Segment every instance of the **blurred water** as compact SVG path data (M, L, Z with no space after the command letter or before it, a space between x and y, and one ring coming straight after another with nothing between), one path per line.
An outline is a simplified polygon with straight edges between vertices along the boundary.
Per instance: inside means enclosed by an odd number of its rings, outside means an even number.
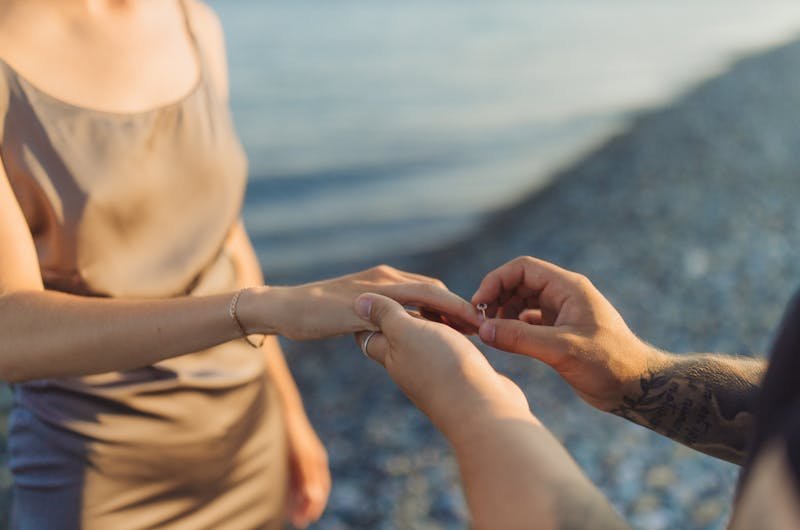
M245 208L245 219L263 263L273 278L334 263L383 258L428 249L469 233L484 214L512 203L539 187L557 169L620 129L632 111L666 102L688 86L717 73L739 55L788 40L800 29L800 3L792 1L731 0L551 0L547 1L387 0L212 0L227 31L234 114L251 161L251 186Z

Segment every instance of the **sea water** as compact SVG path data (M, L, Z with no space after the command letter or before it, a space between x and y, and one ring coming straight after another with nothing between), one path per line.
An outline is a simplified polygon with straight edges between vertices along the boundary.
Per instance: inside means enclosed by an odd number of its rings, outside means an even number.
M736 58L792 39L800 29L799 1L731 0L550 0L546 1L472 0L212 0L226 30L234 117L250 159L250 186L243 214L262 263L273 278L302 275L303 270L324 270L325 265L375 260L432 249L469 234L487 213L510 206L540 188L555 172L624 127L632 112L664 104L691 86L719 73Z

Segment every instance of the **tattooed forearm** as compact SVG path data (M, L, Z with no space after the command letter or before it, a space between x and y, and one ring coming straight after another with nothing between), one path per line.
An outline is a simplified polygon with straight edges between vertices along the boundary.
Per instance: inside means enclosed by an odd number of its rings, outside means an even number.
M706 355L673 356L670 361L641 378L637 388L627 393L618 407L611 412L705 453L739 464L743 461L754 418L753 414L756 395L766 369L766 361L759 359Z

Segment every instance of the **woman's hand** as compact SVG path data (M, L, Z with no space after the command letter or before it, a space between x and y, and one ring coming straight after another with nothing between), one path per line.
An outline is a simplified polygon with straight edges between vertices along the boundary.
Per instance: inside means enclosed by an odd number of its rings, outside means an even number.
M295 340L306 340L322 338L376 328L356 315L353 309L354 300L363 292L375 292L391 298L404 305L419 308L426 317L437 318L465 333L475 333L480 324L478 313L470 303L451 292L439 280L402 271L383 265L365 271L333 279L292 287L267 287L251 289L241 295L238 305L238 315L248 333L276 333Z
M380 333L362 332L355 337L361 345L370 336L367 351L368 356L382 365L401 390L424 412L454 445L480 433L485 418L495 422L498 418L533 420L526 399L518 387L494 370L480 351L463 335L447 326L412 316L398 303L388 298L371 293L360 296L356 302L356 313L369 323L367 327L379 329Z
M479 335L483 342L498 349L530 356L550 365L589 403L602 410L611 410L618 406L628 387L638 390L640 379L651 368L664 362L665 355L638 339L630 330L620 315L586 277L531 257L519 257L488 274L471 300L476 304L488 304L487 315L491 317L480 325Z
M326 506L331 487L331 478L328 462L327 452L302 409L299 414L287 414L285 419L287 433L289 456L290 486L287 502L287 517L295 528L305 528L320 518Z

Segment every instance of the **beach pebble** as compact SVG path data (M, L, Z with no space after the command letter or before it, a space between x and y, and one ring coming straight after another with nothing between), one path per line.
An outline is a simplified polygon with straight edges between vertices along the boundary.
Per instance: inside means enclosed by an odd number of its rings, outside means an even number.
M667 466L658 466L649 470L644 481L649 488L658 489L666 488L675 483L676 479L675 475L671 468Z

